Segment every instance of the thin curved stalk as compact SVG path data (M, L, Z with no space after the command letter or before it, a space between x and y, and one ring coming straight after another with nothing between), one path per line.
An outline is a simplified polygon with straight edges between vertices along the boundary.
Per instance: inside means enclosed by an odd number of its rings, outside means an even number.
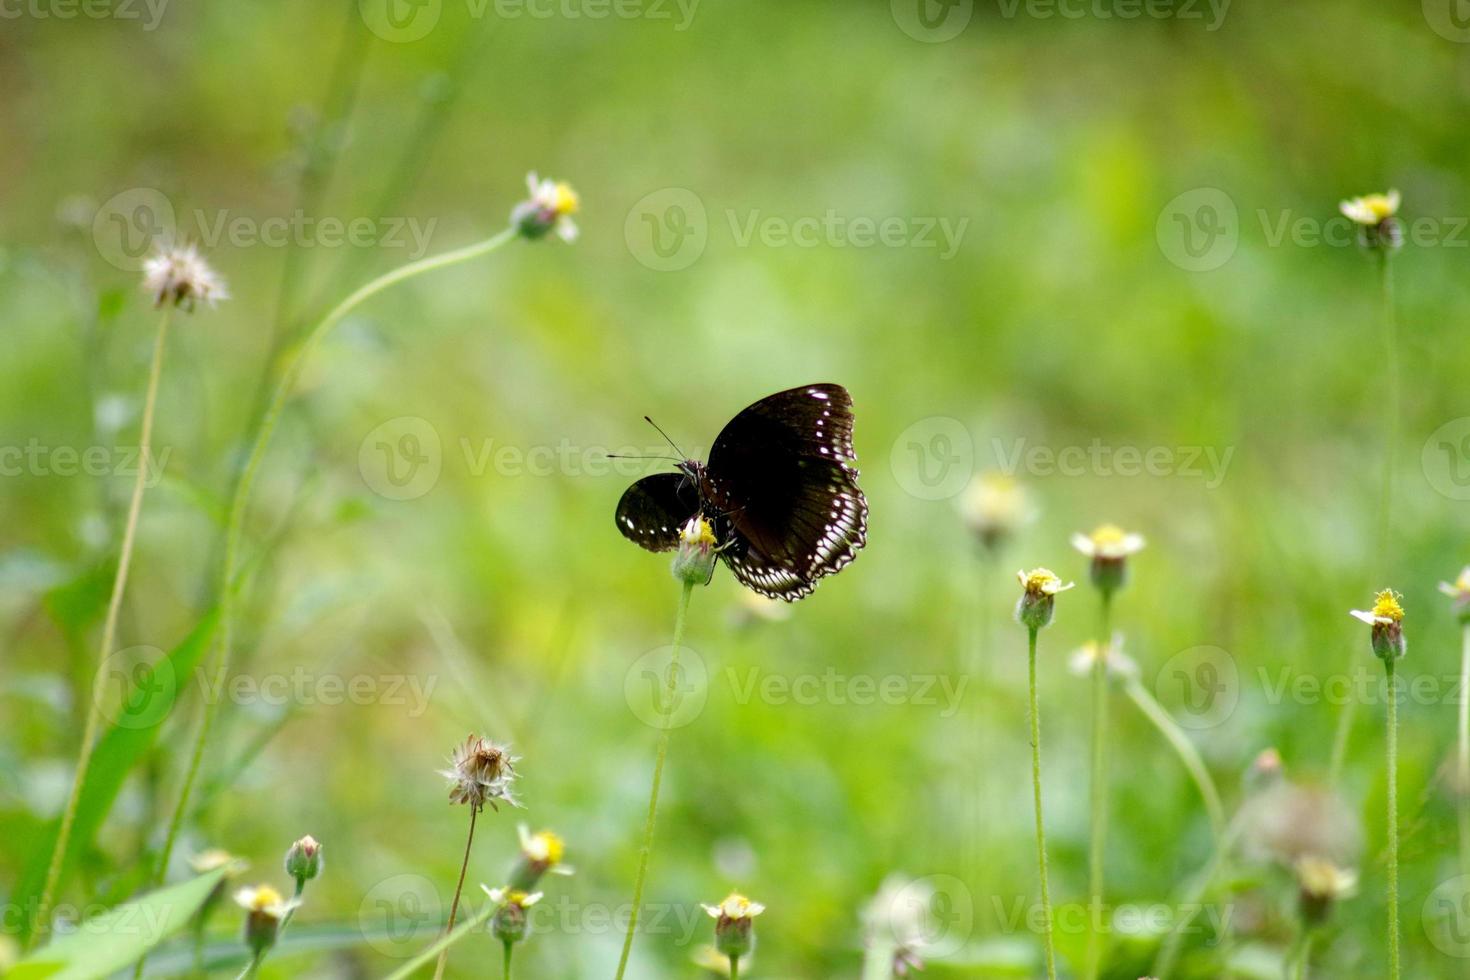
M93 678L78 764L53 848L36 914L36 927L31 933L33 939L44 925L61 873L83 785L87 776L100 722L102 685L107 658L111 655L128 578L151 457L152 432L168 331L173 313L172 305L164 307L155 336L141 424L138 469L133 486L117 565L103 627L96 671Z
M497 907L495 903L487 901L483 910L470 919L465 921L460 928L441 937L427 948L389 975L383 980L407 980L419 969L435 959L440 954L483 925L490 919Z
M456 919L473 842L477 815L480 808L472 805L470 809L470 823L460 872L445 930L446 933L451 932ZM447 964L448 949L440 953L434 976L438 980L442 977Z
M658 742L654 772L635 881L630 916L616 974L616 980L622 980L627 966L637 925L646 875L653 843L659 793L670 740L672 707L672 699L675 691L678 656L684 634L688 608L693 586L685 581L677 609L664 707L664 716Z
M1462 654L1460 676L1460 701L1458 707L1458 736L1457 797L1461 874L1470 875L1470 621L1462 625Z
M1195 784L1204 802L1211 824L1212 834L1218 844L1225 830L1224 809L1217 789L1196 748L1169 714L1136 678L1129 678L1124 685L1126 693L1164 736L1176 753Z

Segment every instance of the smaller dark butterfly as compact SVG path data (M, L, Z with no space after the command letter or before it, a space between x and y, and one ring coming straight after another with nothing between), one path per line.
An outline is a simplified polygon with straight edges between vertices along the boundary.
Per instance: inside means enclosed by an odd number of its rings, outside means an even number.
M802 386L768 396L738 413L714 440L707 465L691 459L677 461L678 472L651 475L638 480L623 494L616 511L617 528L625 537L649 551L668 551L678 546L680 529L694 517L703 515L712 524L720 557L743 585L765 596L793 601L810 594L819 579L848 565L866 542L868 508L854 469L852 400L841 385L827 383Z

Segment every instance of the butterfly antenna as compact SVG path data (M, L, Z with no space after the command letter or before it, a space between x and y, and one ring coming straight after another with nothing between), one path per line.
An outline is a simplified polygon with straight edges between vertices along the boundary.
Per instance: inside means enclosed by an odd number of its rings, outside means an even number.
M643 416L647 422L659 432L665 439L679 456L681 460L687 458L683 452L664 431L648 415Z
M671 461L677 463L683 462L682 457L671 457L659 455L636 455L614 454L605 454L605 458L620 459L635 459L640 460L653 459Z

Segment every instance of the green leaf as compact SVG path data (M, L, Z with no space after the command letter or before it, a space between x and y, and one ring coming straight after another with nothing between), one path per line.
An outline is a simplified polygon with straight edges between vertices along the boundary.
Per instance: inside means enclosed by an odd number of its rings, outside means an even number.
M57 889L61 890L71 865L92 841L113 805L129 772L156 742L163 720L171 714L211 644L217 624L218 613L211 611L175 649L148 670L118 678L129 687L107 729L97 743L82 790ZM22 925L22 935L29 936L37 925L31 917L37 907L59 826L59 819L46 831L18 883L12 901L27 916Z
M100 980L136 961L187 923L220 883L227 869L221 868L180 884L160 889L86 920L72 933L57 936L47 945L20 962L7 976L7 980Z

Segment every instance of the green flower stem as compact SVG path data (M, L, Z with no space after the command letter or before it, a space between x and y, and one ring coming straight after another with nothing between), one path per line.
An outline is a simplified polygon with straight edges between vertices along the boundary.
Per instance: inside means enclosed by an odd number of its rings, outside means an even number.
M736 955L729 955L730 973L730 980L738 980L739 974L739 957Z
M1037 672L1037 628L1028 628L1029 712L1033 792L1038 869L1043 910L1045 957L1048 980L1056 980L1056 972L1053 930L1053 917L1049 891L1047 858L1042 803L1040 738Z
M1166 710L1139 681L1135 676L1125 681L1125 690L1128 695L1171 745L1194 782L1204 802L1211 825L1212 833L1218 844L1225 831L1224 809L1217 789L1195 746Z
M61 875L83 785L87 776L100 722L102 685L105 664L112 651L136 538L151 452L152 431L168 332L173 313L173 306L166 306L161 314L155 336L143 411L139 444L139 460L124 528L119 557L103 627L96 672L93 679L83 732L79 760L53 848L30 937L35 939L45 927L52 900Z
M893 941L884 929L875 929L873 935L869 937L865 950L860 980L893 980L893 964L897 950Z
M247 980L258 975L259 969L264 957L263 949L261 952L254 954L238 976L236 980Z
M1460 675L1460 689L1462 693L1458 709L1458 776L1456 790L1457 796L1461 873L1470 875L1470 620L1462 626L1462 655Z
M1104 894L1104 862L1107 806L1106 743L1109 692L1108 659L1111 654L1111 590L1102 591L1098 646L1091 672L1092 696L1092 732L1090 788L1089 909L1090 926L1087 955L1087 978L1097 978L1103 955L1104 938L1100 923Z
M469 827L461 869L445 929L446 933L452 931L456 919L471 851L479 808L471 804ZM439 956L434 976L438 980L442 977L447 964L448 950L447 947Z
M1306 980L1312 947L1315 936L1311 926L1304 925L1297 941L1294 945L1294 950L1292 955L1288 957L1289 980Z
M498 908L494 902L486 901L483 910L464 922L458 929L444 935L427 948L389 975L385 980L407 980L419 969L435 959L438 955L484 925Z
M422 274L452 266L486 255L514 239L518 232L510 226L490 239L403 265L367 283L348 296L312 328L287 365L265 413L232 500L227 519L220 588L220 638L212 673L220 680L227 678L232 651L235 601L240 550L245 516L258 472L284 410L309 357L333 327L364 302L392 286ZM151 882L161 882L188 810L190 797L219 707L217 699L205 699L202 721L193 743L191 757Z
M1205 896L1217 879L1245 826L1243 815L1239 810L1217 843L1206 866L1193 880L1179 907L1184 912L1179 916L1173 929L1163 943L1150 975L1161 980L1168 980L1178 960L1186 930L1197 916Z
M1386 579L1391 569L1392 521L1394 488L1394 464L1398 454L1401 406L1398 336L1394 283L1390 250L1379 247L1378 252L1381 292L1384 369L1382 373L1386 378L1385 438L1376 525L1375 559L1377 571ZM1348 699L1339 713L1328 770L1328 785L1336 785L1340 780L1346 758L1346 752L1357 709L1357 700Z
M508 941L503 941L503 974L504 980L511 980L512 970L513 942ZM447 949L441 955L440 963L443 963Z
M630 916L616 974L616 980L622 980L628 963L638 920L643 891L653 842L659 793L670 740L672 704L677 678L678 657L685 630L687 615L693 584L685 580L677 608L672 645L672 658L668 669L667 688L665 694L663 723L660 730L653 778L635 879Z
M1399 840L1397 794L1397 757L1398 695L1395 676L1396 660L1391 656L1384 660L1387 679L1387 786L1388 888L1387 900L1388 906L1389 980L1400 980L1400 961L1398 866Z

